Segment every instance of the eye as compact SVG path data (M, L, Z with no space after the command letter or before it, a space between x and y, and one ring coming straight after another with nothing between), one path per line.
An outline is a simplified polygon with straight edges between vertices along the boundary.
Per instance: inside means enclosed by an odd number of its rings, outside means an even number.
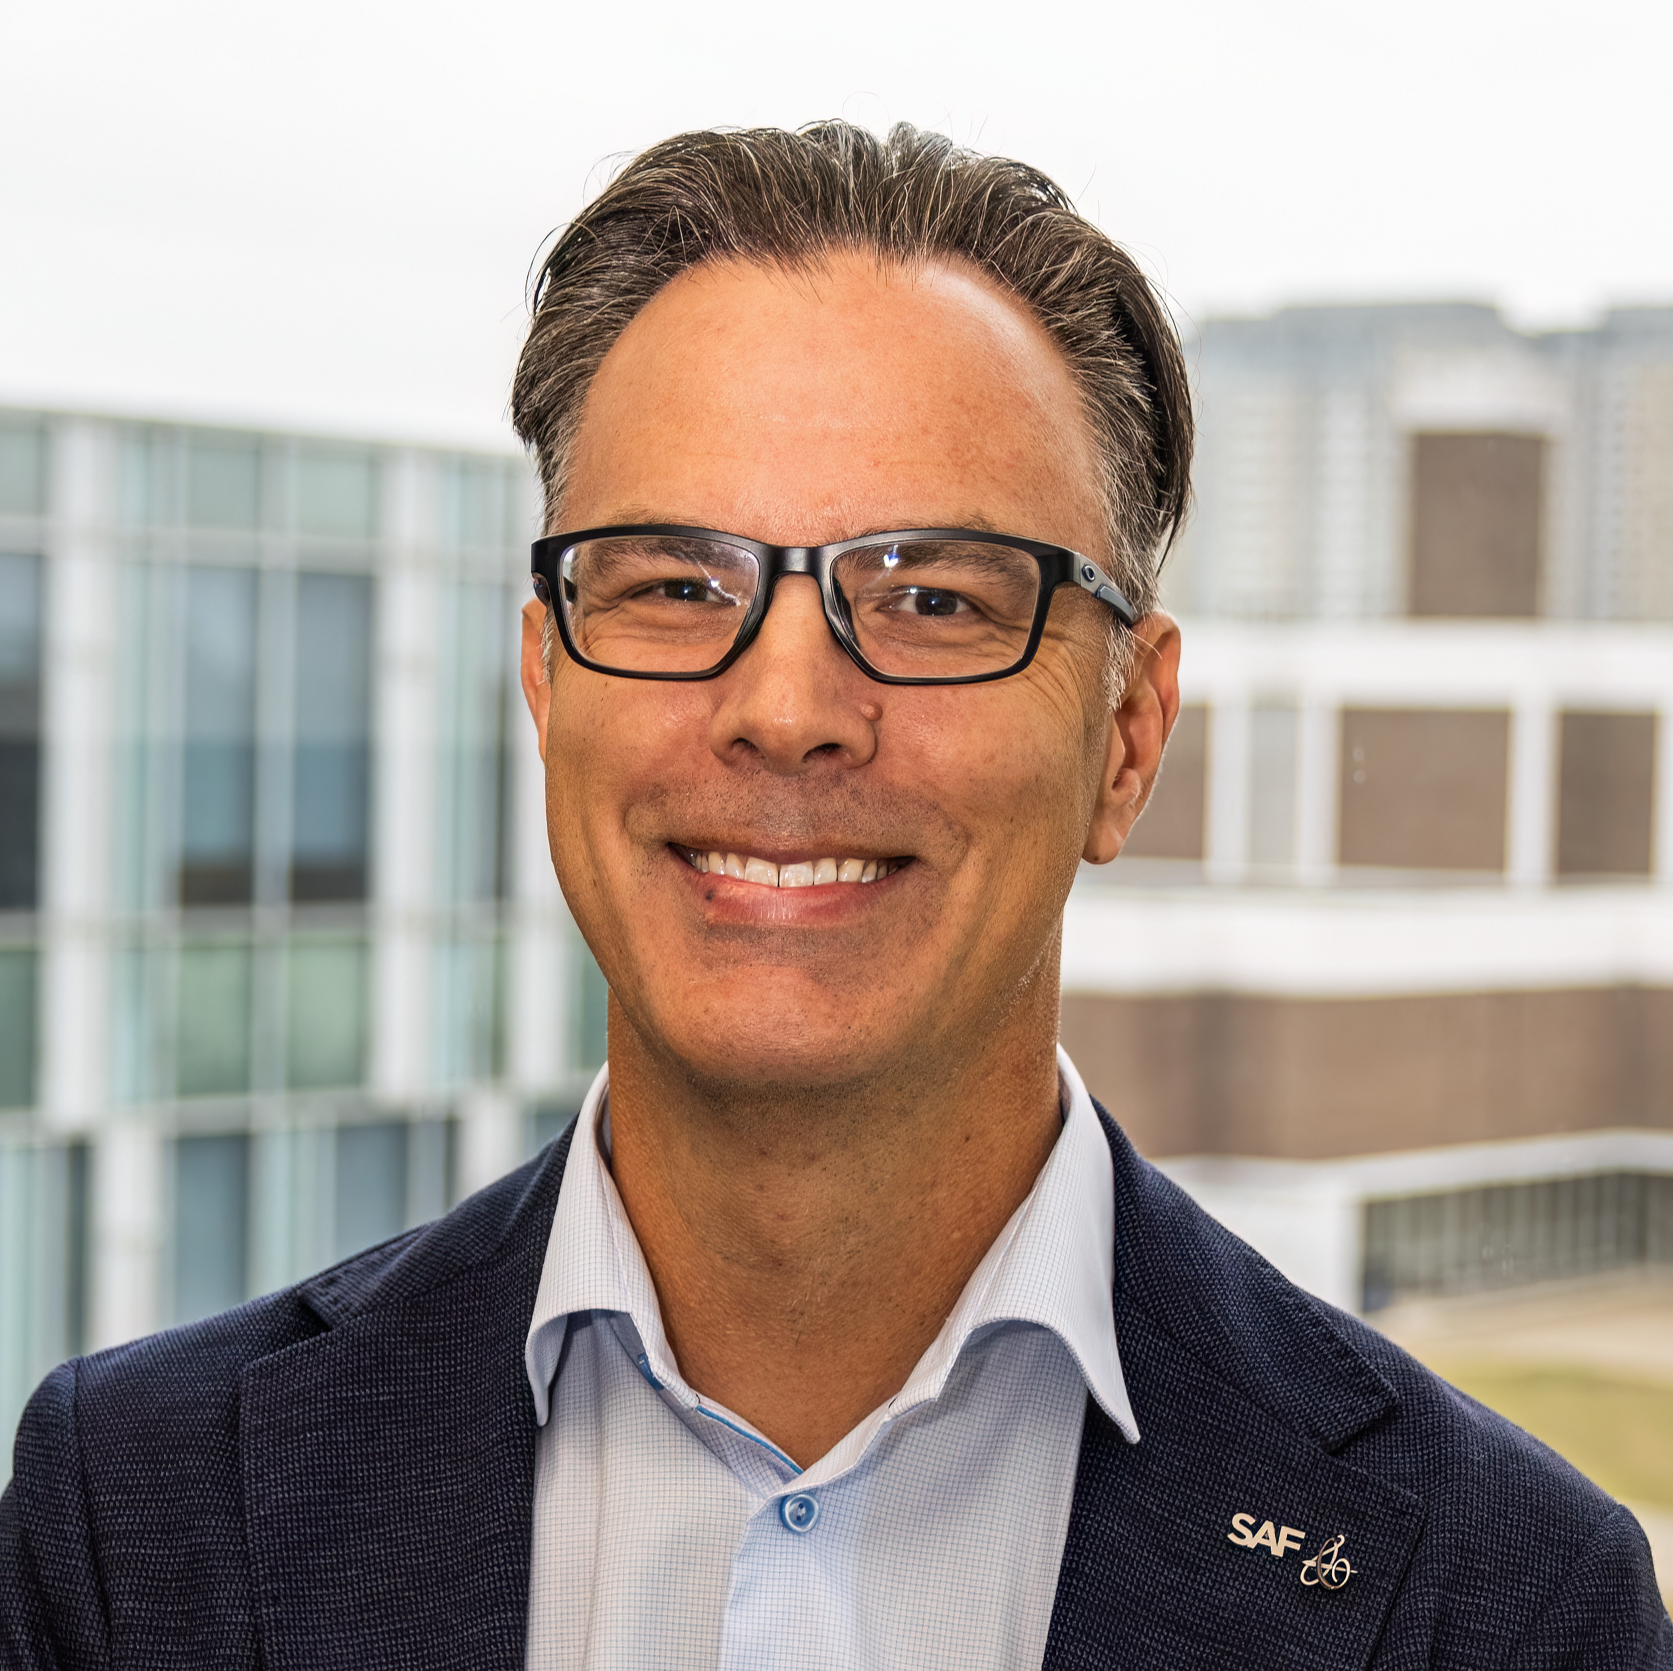
M652 589L652 594L670 601L700 603L712 601L718 594L718 588L712 588L700 579L672 578L657 583Z
M907 606L912 612L922 616L952 616L968 606L957 592L930 588L909 588L906 600Z

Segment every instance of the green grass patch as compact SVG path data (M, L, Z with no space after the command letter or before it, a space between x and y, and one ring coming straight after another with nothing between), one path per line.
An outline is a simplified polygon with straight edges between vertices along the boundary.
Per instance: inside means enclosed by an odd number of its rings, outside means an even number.
M1573 1367L1473 1361L1451 1361L1431 1364L1445 1379L1547 1444L1611 1495L1631 1501L1673 1509L1673 1387L1600 1374Z

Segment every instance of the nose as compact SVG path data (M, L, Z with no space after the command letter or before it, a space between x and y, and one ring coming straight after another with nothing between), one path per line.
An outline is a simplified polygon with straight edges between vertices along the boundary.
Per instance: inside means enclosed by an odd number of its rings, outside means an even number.
M810 576L787 575L780 578L756 639L734 665L715 682L718 699L710 721L711 748L726 763L752 758L777 775L801 775L825 765L848 767L866 764L876 752L879 688L848 659L834 638L825 619L817 581Z

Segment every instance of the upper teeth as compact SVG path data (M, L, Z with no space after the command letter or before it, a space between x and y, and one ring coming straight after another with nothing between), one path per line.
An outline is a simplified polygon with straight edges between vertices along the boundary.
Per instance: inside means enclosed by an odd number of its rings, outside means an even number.
M780 865L751 856L728 852L687 849L682 850L690 863L700 872L719 874L761 885L784 888L818 886L836 883L869 883L891 873L903 861L824 858Z

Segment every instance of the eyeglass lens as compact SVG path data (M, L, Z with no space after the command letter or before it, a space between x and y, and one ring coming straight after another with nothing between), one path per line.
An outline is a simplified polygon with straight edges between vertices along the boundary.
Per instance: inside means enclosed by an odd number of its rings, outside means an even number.
M836 610L868 666L885 675L915 678L959 678L1000 671L1014 665L1026 651L1039 596L1040 567L1031 554L1002 544L953 540L903 540L858 547L838 557L831 575ZM747 619L761 582L761 567L753 552L717 539L663 534L598 537L567 547L561 555L560 602L572 640L583 657L602 666L635 672L699 674L713 668L727 656Z

